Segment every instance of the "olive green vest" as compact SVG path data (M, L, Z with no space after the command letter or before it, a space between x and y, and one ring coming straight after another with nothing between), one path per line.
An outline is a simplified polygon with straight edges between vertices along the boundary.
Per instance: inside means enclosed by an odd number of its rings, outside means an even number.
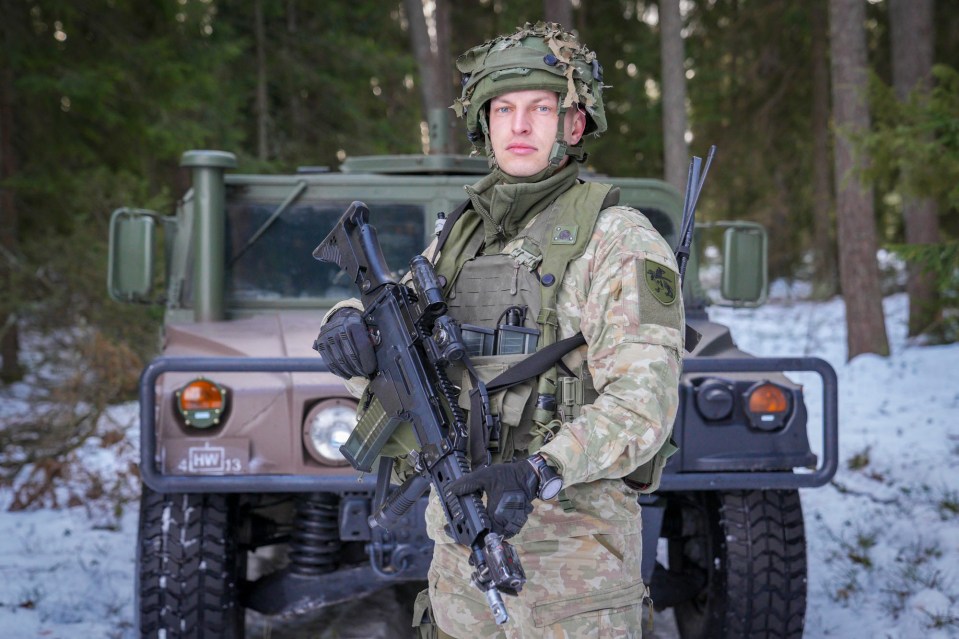
M515 248L509 253L483 254L484 234L482 228L473 227L472 234L454 261L442 260L440 274L447 278L446 293L450 315L463 326L465 340L472 344L485 343L485 351L475 350L471 359L478 377L485 383L527 358L528 354L556 342L558 326L556 297L569 263L582 255L591 237L600 211L618 202L618 192L607 185L595 183L579 183L564 192L508 243ZM547 372L490 396L491 412L498 417L498 427L491 433L471 433L471 437L484 436L483 447L471 440L474 463L481 463L474 451L488 449L493 462L505 461L534 452L553 435L563 421L575 419L583 405L592 402L597 395L585 366L580 371L560 377L554 365ZM460 407L469 412L469 392L473 386L470 374L461 369L450 373L455 383L457 374L461 382ZM455 227L449 235L458 246L464 244Z

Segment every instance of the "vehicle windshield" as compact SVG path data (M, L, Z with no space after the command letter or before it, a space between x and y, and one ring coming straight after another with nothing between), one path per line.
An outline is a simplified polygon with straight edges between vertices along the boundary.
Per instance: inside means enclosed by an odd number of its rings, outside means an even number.
M290 298L342 299L356 295L355 286L337 266L314 260L312 251L325 238L351 202L303 202L284 211L253 244L247 247L248 242L279 206L279 202L261 202L239 201L227 203L226 228L226 299L236 302ZM374 226L388 264L399 276L406 272L410 259L424 249L424 206L410 204L369 203L370 221Z

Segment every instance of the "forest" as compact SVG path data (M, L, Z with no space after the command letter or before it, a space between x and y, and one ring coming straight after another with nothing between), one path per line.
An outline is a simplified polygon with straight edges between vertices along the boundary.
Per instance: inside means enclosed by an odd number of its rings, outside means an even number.
M161 308L123 306L108 300L104 286L109 213L123 204L170 213L189 180L177 161L187 149L223 149L238 155L240 172L285 172L302 165L337 167L349 155L470 151L461 128L451 128L442 148L429 148L428 113L448 107L460 85L453 62L460 51L531 20L554 19L575 30L603 62L609 132L588 144L590 170L611 175L664 178L681 187L689 157L717 144L719 154L700 207L700 220L747 219L764 223L770 234L770 278L809 281L818 300L846 293L850 355L888 352L880 299L894 287L905 287L910 296L910 335L926 344L957 340L959 284L959 3L929 0L484 0L337 1L275 0L0 0L0 338L3 384L48 367L82 367L84 375L55 389L63 397L75 392L95 405L131 395L141 365L156 353ZM880 267L899 260L907 263L907 282L887 277ZM25 358L23 344L42 337L43 348Z

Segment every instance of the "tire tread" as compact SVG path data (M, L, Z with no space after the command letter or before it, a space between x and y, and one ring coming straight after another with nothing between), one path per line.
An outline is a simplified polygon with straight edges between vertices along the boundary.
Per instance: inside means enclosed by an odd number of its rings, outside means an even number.
M233 510L228 496L212 494L159 494L145 488L141 503L138 557L138 614L141 636L154 638L162 633L169 639L183 639L195 637L228 637L239 639L243 637L243 611L238 602L238 574L237 551L231 532L233 528Z

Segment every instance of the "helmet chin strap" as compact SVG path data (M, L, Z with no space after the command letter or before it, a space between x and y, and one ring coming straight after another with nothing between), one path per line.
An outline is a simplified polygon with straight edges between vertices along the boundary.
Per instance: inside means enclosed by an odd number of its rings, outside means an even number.
M562 167L564 159L568 156L573 158L577 161L582 162L585 160L586 156L583 146L583 137L577 143L572 145L565 140L565 118L568 109L564 106L564 94L558 95L558 117L556 138L550 152L549 163L547 169L546 177L550 177L554 174Z
M486 111L486 107L479 110L478 116L478 120L482 131L482 135L485 143L485 149L490 170L494 170L498 168L498 164L496 160L492 144L488 121ZM478 151L478 148L474 141L474 151Z

